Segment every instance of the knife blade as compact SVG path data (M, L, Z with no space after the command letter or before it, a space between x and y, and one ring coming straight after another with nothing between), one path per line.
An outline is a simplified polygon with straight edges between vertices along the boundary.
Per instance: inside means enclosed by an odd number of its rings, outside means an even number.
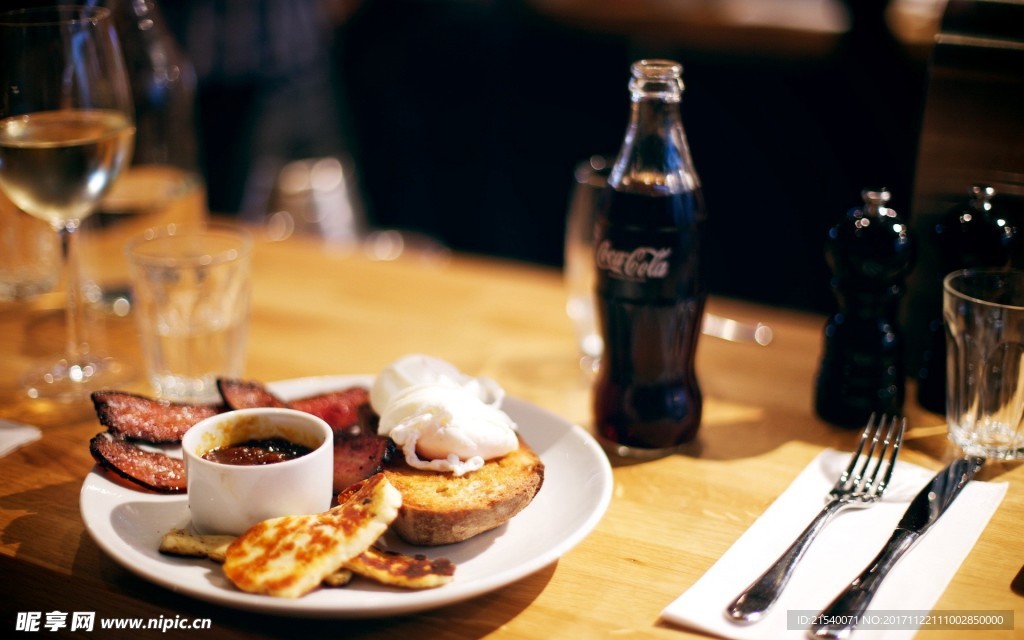
M884 578L898 561L935 523L948 508L984 463L984 458L969 456L954 461L932 478L911 502L886 544L874 559L816 618L816 623L809 628L808 636L812 638L825 638L833 640L844 640L848 638L871 601Z

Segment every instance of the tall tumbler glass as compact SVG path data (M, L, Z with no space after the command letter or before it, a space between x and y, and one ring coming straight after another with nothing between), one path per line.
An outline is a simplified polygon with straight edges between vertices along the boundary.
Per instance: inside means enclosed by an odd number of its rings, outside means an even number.
M1024 272L1012 270L970 269L953 272L945 277L943 311L947 337L947 379L946 412L950 439L966 453L994 459L1024 459L1024 343Z
M595 298L595 273L593 240L595 212L603 195L612 163L608 158L596 155L577 165L575 172L575 184L571 194L567 216L564 253L565 267L564 273L567 292L566 311L575 328L580 357L580 366L587 374L596 372L603 349L603 340L597 325Z
M170 228L163 233L152 230L128 244L127 250L134 302L132 311L138 328L147 375L156 393L165 400L193 402L217 400L217 378L241 376L243 370L249 318L251 237L243 228L211 224L204 230Z

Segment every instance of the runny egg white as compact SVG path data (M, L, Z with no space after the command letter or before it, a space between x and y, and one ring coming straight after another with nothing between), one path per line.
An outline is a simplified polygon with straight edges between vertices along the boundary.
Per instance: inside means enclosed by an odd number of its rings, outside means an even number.
M414 355L400 359L383 370L377 377L370 393L371 404L380 417L378 433L388 436L402 449L407 463L413 467L462 475L483 466L487 460L500 457L517 449L519 445L514 421L499 408L504 395L503 390L490 379L468 377L446 361L428 356Z
M385 367L376 377L370 392L371 406L381 415L394 395L408 388L424 384L440 384L463 388L471 393L488 405L500 407L504 397L504 391L494 380L484 377L473 377L463 373L451 363L435 357L421 354L411 354L400 358Z

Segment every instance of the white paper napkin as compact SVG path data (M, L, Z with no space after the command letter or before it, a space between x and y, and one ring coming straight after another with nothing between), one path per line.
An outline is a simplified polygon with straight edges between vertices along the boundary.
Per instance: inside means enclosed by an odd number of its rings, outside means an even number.
M20 447L39 439L41 436L41 431L36 427L7 420L0 419L0 457L5 456Z
M757 623L742 626L725 617L724 608L783 552L823 506L825 496L849 460L849 453L826 450L807 466L782 495L765 512L695 584L663 610L662 617L668 622L728 638L745 639L805 638L806 627L791 625L787 612L817 614L876 557L913 498L935 472L899 460L883 501L869 508L841 512L824 528L798 565L785 591L769 612ZM1006 493L1007 483L972 482L968 484L943 516L896 565L885 580L871 603L871 610L912 614L930 611L977 540ZM897 640L913 637L916 628L888 628L859 630L854 633L856 640L874 639Z

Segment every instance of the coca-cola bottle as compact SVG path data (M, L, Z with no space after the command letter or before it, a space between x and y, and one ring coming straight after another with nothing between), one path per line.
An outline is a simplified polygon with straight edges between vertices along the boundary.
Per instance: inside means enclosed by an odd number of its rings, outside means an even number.
M702 397L695 371L694 361L706 296L702 251L706 217L700 184L691 159L679 107L683 87L680 63L664 60L642 60L633 64L629 86L632 96L631 114L624 141L608 180L606 196L595 220L595 251L598 316L605 346L594 388L595 430L607 449L626 457L656 457L672 453L694 438L701 420Z

